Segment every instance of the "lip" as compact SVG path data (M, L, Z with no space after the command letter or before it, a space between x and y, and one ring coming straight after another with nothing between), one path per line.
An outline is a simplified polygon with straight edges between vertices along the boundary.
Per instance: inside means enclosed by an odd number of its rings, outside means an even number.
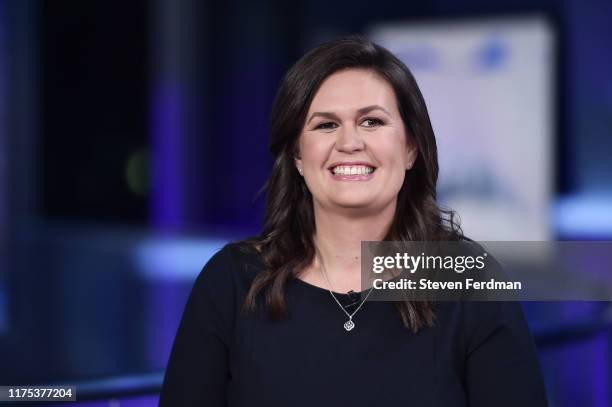
M352 175L337 175L333 174L330 170L330 175L333 180L338 181L368 181L372 179L374 175L374 172L366 175L364 174L356 175L358 174Z
M351 175L345 174L337 175L333 173L332 169L337 166L343 165L344 166L355 166L359 165L366 166L377 169L377 167L367 162L359 161L352 161L348 162L344 161L342 162L337 162L328 167L329 174L333 180L340 181L368 181L372 179L376 170L368 174L357 174Z

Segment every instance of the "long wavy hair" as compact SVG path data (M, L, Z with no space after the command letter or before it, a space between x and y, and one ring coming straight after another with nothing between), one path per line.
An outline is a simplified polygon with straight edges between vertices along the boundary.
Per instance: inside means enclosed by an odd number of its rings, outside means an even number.
M263 227L260 236L247 240L246 251L256 249L267 268L254 279L243 305L243 311L255 311L260 293L264 296L266 309L272 319L282 319L286 314L285 285L313 261L315 254L314 234L315 226L312 195L296 169L294 160L300 136L310 104L321 83L330 75L343 69L356 68L374 71L392 86L406 131L406 138L412 138L418 149L418 155L412 168L406 172L403 184L398 194L394 218L384 241L414 241L461 240L462 234L454 213L440 208L436 201L436 185L439 172L435 137L424 100L415 80L408 68L388 50L360 35L351 35L324 43L305 54L284 76L274 102L271 113L269 135L269 148L274 158L272 172L264 187L267 191L267 202ZM435 322L435 303L424 301L394 301L404 326L416 333L424 326L432 326Z

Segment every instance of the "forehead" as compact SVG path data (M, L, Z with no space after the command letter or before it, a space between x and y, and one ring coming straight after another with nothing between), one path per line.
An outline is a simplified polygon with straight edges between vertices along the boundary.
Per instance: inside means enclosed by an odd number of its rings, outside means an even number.
M346 69L334 73L326 78L317 91L312 101L309 109L309 113L315 111L347 111L356 110L368 105L380 105L391 112L397 112L396 100L394 91L390 84L377 73L371 70L361 69Z

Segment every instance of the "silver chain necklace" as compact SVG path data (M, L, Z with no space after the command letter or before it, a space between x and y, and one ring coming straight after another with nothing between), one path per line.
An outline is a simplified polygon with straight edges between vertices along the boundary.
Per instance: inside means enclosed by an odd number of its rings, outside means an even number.
M351 313L347 312L343 305L339 301L334 294L332 290L332 286L325 270L325 268L321 258L317 252L318 261L319 259L320 269L329 286L328 290L335 301L343 312L347 315L349 319L345 322L343 326L346 331L350 331L356 326L352 319L353 317L360 309L364 304L371 293L374 287L370 288L366 296L356 310Z

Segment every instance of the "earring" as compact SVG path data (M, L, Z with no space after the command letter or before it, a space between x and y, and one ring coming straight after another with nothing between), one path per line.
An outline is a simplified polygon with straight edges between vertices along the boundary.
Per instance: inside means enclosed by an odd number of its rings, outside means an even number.
M303 171L301 167L298 167L298 171L301 176L303 176Z

